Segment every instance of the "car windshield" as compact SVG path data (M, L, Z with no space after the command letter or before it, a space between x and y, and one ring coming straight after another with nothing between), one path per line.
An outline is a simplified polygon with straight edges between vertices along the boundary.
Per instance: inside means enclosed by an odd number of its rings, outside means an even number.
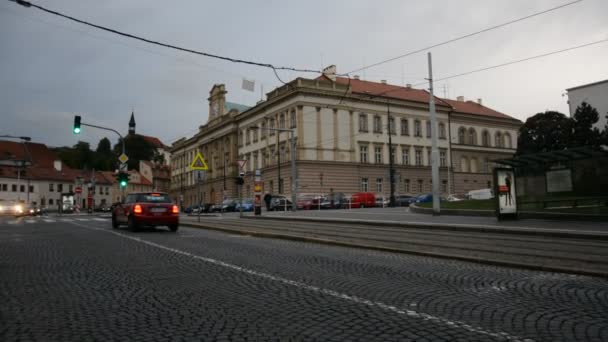
M141 194L137 196L137 202L148 203L170 203L172 202L169 196L165 194L154 193L151 193L147 194Z

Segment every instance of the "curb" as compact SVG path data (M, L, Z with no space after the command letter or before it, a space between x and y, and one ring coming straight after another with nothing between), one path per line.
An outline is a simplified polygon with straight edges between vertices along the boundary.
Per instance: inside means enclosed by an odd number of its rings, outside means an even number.
M216 227L210 224L198 223L183 223L183 225L195 228L205 229L240 235L279 239L293 241L315 243L332 246L346 247L405 254L440 258L444 259L464 261L496 266L510 267L544 271L549 272L557 272L581 275L596 276L608 278L608 273L601 272L580 268L573 268L554 266L535 265L535 264L511 262L488 258L471 257L455 255L447 253L429 252L423 252L406 249L401 249L363 244L359 243L340 241L315 237L309 237L295 236L287 234L267 233L258 231L254 231Z
M487 217L492 217L496 216L495 211L491 210L483 210L461 209L441 209L441 213L448 215L464 216ZM433 208L427 208L416 206L415 204L411 204L410 209L413 213L428 214L433 214Z
M469 232L481 232L505 234L512 234L567 238L601 240L608 240L608 232L582 231L569 231L546 228L520 227L508 226L493 226L473 224L457 224L437 223L415 222L377 221L354 219L344 219L300 217L260 216L254 217L242 217L246 219L263 220L304 221L343 224L354 224L389 227L416 228L420 228Z

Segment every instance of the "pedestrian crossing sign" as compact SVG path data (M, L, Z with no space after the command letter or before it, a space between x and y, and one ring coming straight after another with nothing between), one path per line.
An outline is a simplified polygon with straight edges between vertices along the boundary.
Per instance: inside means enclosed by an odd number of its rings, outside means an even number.
M204 171L210 170L209 169L201 153L199 151L190 165L190 170L195 171L193 170Z

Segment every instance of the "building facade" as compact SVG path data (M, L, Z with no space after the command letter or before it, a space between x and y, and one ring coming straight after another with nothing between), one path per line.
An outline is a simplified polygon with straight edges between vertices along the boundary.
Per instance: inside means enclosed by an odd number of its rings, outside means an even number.
M597 128L601 131L603 131L607 124L608 106L608 80L596 82L567 89L569 109L571 118L577 108L581 103L585 102L597 109L599 116L599 120L595 123L593 127Z
M267 99L246 110L236 112L224 120L222 125L210 125L217 117L211 110L210 123L196 136L182 141L172 149L174 156L181 148L189 161L202 140L224 141L224 144L204 144L204 155L212 157L229 151L229 161L244 160L245 182L243 190L244 197L252 197L254 172L261 169L264 192L289 195L294 181L291 177L291 134L295 138L296 184L299 193L328 193L332 191L350 194L361 191L370 191L387 198L390 194L389 166L392 153L395 176L395 194L414 194L431 192L431 142L429 106L430 94L425 90L391 85L381 82L374 82L336 77L331 72L316 79L298 78L267 94ZM436 98L441 190L444 194L453 193L462 194L468 191L491 186L492 160L511 156L515 151L520 121L484 106L480 101L453 100ZM172 166L172 185L175 189L178 174L189 177L186 162ZM222 165L212 161L209 166L213 175L222 174ZM230 175L235 175L237 170L230 162ZM237 196L231 187L228 196ZM232 179L228 178L228 184L234 186ZM217 196L209 199L217 203ZM203 186L203 192L212 190ZM186 204L194 203L186 199Z

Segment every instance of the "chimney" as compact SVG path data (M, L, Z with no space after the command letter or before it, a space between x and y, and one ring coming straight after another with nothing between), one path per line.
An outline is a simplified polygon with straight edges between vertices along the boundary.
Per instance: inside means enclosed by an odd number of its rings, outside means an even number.
M387 80L381 80L382 85L383 84L387 84Z
M478 98L477 101L478 104L481 105L482 105L482 98Z
M356 80L360 80L360 76L358 75L354 75L354 79Z
M411 89L412 88L412 84L408 83L406 84L406 88Z
M457 96L457 101L464 102L465 100L464 96Z
M54 168L55 170L61 172L62 170L62 164L61 160L54 160L54 164L53 162Z

